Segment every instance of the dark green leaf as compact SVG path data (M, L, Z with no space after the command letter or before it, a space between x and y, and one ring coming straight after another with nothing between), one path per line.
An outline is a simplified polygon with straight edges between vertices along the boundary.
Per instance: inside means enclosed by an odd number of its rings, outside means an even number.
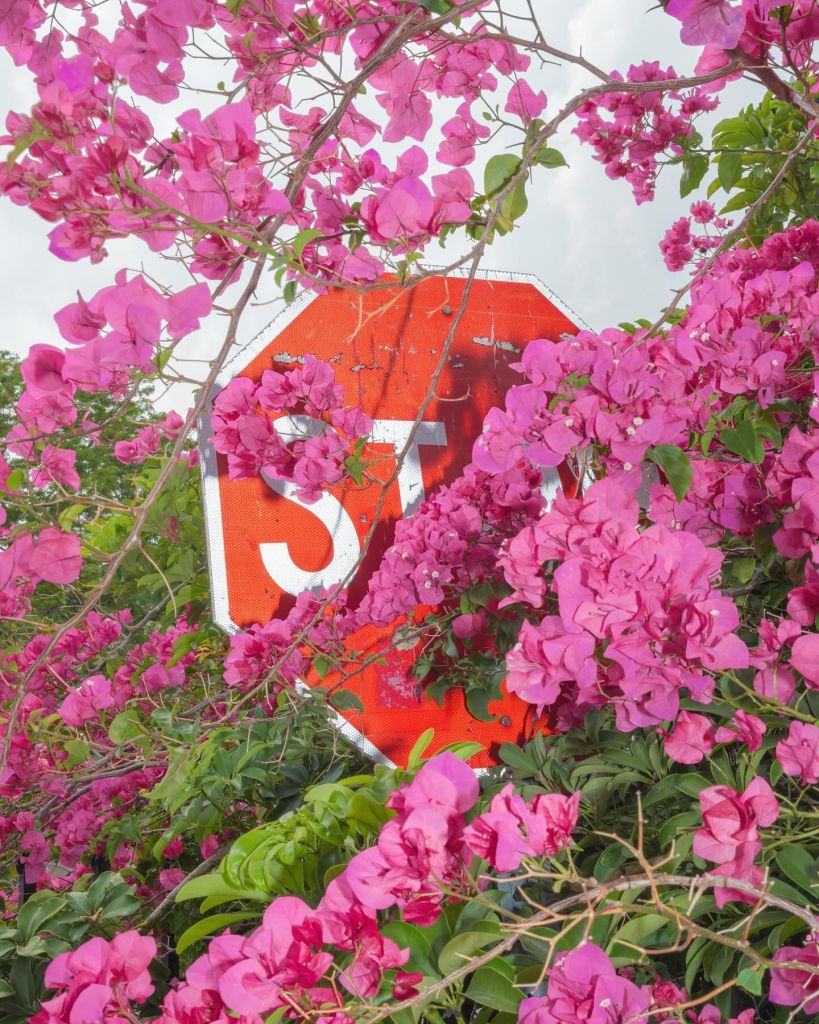
M719 436L720 442L727 448L751 464L760 464L764 458L764 449L761 441L752 422L746 419L740 419L734 427L723 430Z
M482 722L491 722L496 720L497 716L490 714L488 706L490 702L497 700L498 696L493 687L470 687L465 694L467 709L472 716Z
M65 900L46 890L41 890L32 895L19 911L17 918L17 925L19 933L24 943L28 942L43 928L46 923L66 908Z
M430 11L433 14L439 16L447 14L451 9L452 5L445 0L417 0L418 5Z
M349 711L353 710L363 712L364 708L362 701L356 694L348 690L341 689L332 693L329 699L330 704L338 710L345 711Z
M504 763L514 768L525 772L530 775L534 775L536 771L536 765L526 752L516 744L508 742L501 744L499 751L499 756Z
M311 666L321 680L325 680L331 669L331 663L329 658L322 654L317 654L312 661Z
M522 992L514 987L513 981L514 975L513 969L504 961L499 959L479 968L472 977L465 995L480 1005L504 1012L516 1013L523 996Z
M777 863L786 879L801 887L816 898L819 894L819 874L816 861L805 848L794 844L787 844L778 849L775 855Z
M684 159L683 172L680 182L680 196L684 198L699 186L708 170L709 164L708 157L700 154L690 154Z
M682 501L687 493L692 481L692 467L687 454L679 446L663 444L648 448L647 457L662 469L678 501Z
M740 178L742 173L742 155L738 152L726 152L721 155L718 162L718 175L720 183L726 192L730 191Z
M381 929L382 933L403 948L407 948L411 951L409 963L405 969L421 971L426 977L435 978L440 977L436 963L436 959L431 945L424 930L418 926L400 921L394 921L387 924Z

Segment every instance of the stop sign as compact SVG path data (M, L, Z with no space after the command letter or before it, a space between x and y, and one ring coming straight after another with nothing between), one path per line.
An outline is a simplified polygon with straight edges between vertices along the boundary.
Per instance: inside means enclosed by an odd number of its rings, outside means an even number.
M397 474L396 457L405 449L465 292L467 274L431 277L411 289L388 285L362 293L337 288L322 296L304 294L223 369L209 398L211 402L234 377L245 376L257 383L266 369L286 369L309 353L332 364L347 405L359 404L374 422L364 453L373 481L335 485L314 504L305 504L294 493L296 485L264 475L230 481L225 458L211 446L208 414L199 423L213 608L216 622L229 633L288 614L300 591L329 587L349 579L350 605L357 605L393 536L395 522L414 511L435 486L453 480L468 462L485 415L521 377L509 368L528 341L538 338L556 339L579 329L560 300L531 275L482 272L475 279L434 392ZM349 650L365 654L370 665L343 683L358 696L365 710L345 712L338 725L369 757L404 765L416 738L432 725L435 747L466 738L483 744L487 750L472 761L477 766L496 763L499 743L522 740L532 727L531 707L510 693L490 708L497 720L483 723L468 714L460 691L448 691L443 707L426 700L410 669L419 651L396 649L391 640L394 631L367 627L349 639ZM554 494L560 484L557 472L548 470L544 490ZM333 686L332 674L320 682Z

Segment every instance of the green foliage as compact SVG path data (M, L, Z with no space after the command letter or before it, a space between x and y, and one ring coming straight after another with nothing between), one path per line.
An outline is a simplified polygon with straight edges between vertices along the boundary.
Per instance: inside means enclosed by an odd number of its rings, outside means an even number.
M684 154L679 160L683 169L680 185L680 196L687 197L698 188L711 170L715 173L707 188L707 197L721 202L720 215L741 214L749 207L759 202L788 156L796 147L807 130L806 116L794 106L767 93L759 104L747 106L735 116L720 121L713 130L710 148L703 148L703 138L698 134L685 141ZM819 143L814 139L806 145L798 158L793 161L782 183L754 213L748 228L749 239L756 245L769 235L806 220L819 217Z
M251 830L234 842L216 871L192 880L178 893L178 901L205 898L209 906L240 900L269 902L275 894L299 893L308 900L317 901L323 893L327 879L357 851L371 843L390 814L385 805L386 796L396 784L393 771L378 770L373 776L356 776L306 788L301 806Z

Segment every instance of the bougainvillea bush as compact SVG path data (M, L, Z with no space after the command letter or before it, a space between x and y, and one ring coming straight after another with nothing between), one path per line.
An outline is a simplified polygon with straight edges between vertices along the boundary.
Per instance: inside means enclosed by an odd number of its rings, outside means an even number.
M140 0L137 4L0 0L0 42L38 101L6 116L0 192L48 222L52 256L99 265L100 289L54 312L54 337L35 340L18 367L4 356L0 581L0 1019L15 1024L276 1024L280 1021L503 1024L787 1022L819 1015L819 205L814 0L665 0L644 18L674 19L695 71L681 75L655 54L633 68L608 71L591 51L565 53L548 41L569 10L508 0ZM343 590L299 596L288 616L225 638L211 622L194 423L223 364L240 341L249 304L310 289L377 289L386 274L409 290L427 277L431 244L468 273L442 362L469 298L471 280L491 242L527 214L528 197L565 172L559 133L575 132L585 153L644 204L661 173L680 183L681 213L658 242L657 259L687 275L666 309L637 311L652 318L525 346L517 384L487 417L465 470L401 523L364 596L355 604ZM352 671L346 639L367 625L390 630L404 652L420 613L415 676L434 698L459 687L476 715L486 715L502 679L551 729L500 749L501 765L479 778L466 764L476 747L421 736L405 769L369 764L329 726L352 694L327 687L304 697L295 684L310 669ZM293 482L306 503L343 479L359 479L370 420L336 385L331 364L312 358L227 387L213 407L214 443L235 479L267 472ZM222 333L190 411L156 413L158 390L189 379L203 322ZM537 84L548 59L585 85L558 108ZM540 491L544 468L569 467L577 486L547 505ZM320 420L318 435L288 441L271 424L282 413ZM141 273L116 265L117 240L129 238L145 258ZM757 102L737 112L730 97L740 77L759 86Z

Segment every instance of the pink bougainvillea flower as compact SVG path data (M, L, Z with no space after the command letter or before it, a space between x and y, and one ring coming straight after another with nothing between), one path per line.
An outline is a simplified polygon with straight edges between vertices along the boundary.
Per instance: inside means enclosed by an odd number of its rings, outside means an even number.
M41 531L27 560L28 568L34 578L58 585L68 584L77 580L82 569L81 544L79 536L51 527L47 527Z
M768 995L771 1002L777 1005L800 1007L801 1011L809 1015L819 1013L819 935L810 934L802 947L782 947L775 952L773 958L777 963L800 962L812 970L801 970L797 967L772 967L771 972L771 980Z
M706 716L681 710L671 733L664 733L664 748L667 755L674 762L684 764L697 764L712 751L715 740L713 725Z
M557 794L540 794L529 804L516 794L513 785L509 784L492 799L488 811L478 816L465 830L464 839L467 846L497 870L505 872L518 869L525 857L552 856L572 843L572 834L578 820L580 792L568 797Z
M794 720L790 722L788 736L776 744L776 757L786 775L799 778L804 785L815 785L819 780L819 727L812 724Z
M380 238L387 240L396 240L414 237L427 231L430 225L434 212L434 200L429 190L422 180L416 177L406 177L399 181L378 199L373 211L373 225Z
M65 353L53 346L40 344L35 344L30 347L27 357L21 364L20 369L21 374L28 388L36 394L45 394L69 390L70 386L63 377L62 372L65 362Z
M733 716L729 724L718 728L714 736L716 743L725 743L740 742L745 743L751 752L758 750L762 743L762 739L767 731L767 727L763 720L758 717L747 712L743 709L739 709Z
M88 721L96 720L98 711L113 707L115 703L111 683L104 675L94 675L85 680L77 689L70 691L60 706L59 713L65 723L72 726L79 726Z
M510 90L504 108L506 112L512 114L527 123L541 114L546 106L547 101L546 94L541 90L537 94L525 80L521 79L513 84Z
M809 688L814 689L819 688L819 634L812 633L799 636L793 643L789 663L793 669L800 672Z
M813 626L819 613L819 570L813 562L809 561L805 565L805 581L803 586L792 589L788 598L787 609L788 613L795 622L804 627Z
M519 1009L519 1024L567 1024L581 1021L585 1024L647 1024L651 989L647 986L639 987L629 980L619 976L603 949L591 942L585 942L570 952L559 955L550 970L546 995L523 999Z
M746 17L743 3L738 5L728 0L670 0L665 11L682 22L681 39L685 44L700 45L711 44L724 49L730 49L736 46L744 29Z
M50 1000L43 1001L41 1013L32 1018L39 1024L82 1024L133 1019L130 1002L142 1004L154 991L148 968L156 953L156 944L153 938L129 930L115 936L110 942L100 937L92 938L72 951L58 955L46 969L44 980L46 987L65 991Z
M719 785L703 789L699 796L704 826L695 832L693 848L695 854L718 865L714 873L759 885L763 877L762 870L753 862L761 847L759 828L771 825L779 817L779 804L768 782L763 777L756 777L741 794L727 786ZM755 897L740 890L716 886L715 897L719 907L731 900L756 903Z
M44 487L53 482L72 490L79 489L81 481L75 467L77 455L76 451L69 449L62 449L47 445L43 450L40 457L40 466L32 475L32 484L36 487Z

